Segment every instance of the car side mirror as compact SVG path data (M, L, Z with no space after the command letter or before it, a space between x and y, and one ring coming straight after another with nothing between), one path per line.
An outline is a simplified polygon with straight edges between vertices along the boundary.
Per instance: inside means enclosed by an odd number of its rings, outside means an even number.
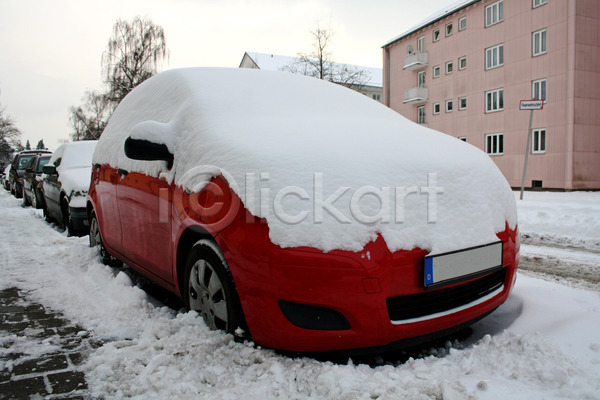
M152 142L147 140L139 139L135 139L128 137L125 142L124 147L125 155L129 158L137 160L150 161L166 161L168 169L172 168L174 160L174 156L168 149L166 145Z
M57 174L55 165L48 164L46 166L45 164L42 168L43 173L49 175Z

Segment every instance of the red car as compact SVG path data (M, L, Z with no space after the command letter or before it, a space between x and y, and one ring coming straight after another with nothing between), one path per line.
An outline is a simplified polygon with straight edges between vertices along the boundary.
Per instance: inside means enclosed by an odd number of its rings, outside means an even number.
M448 334L483 318L506 300L515 281L519 249L514 195L489 156L462 141L414 124L384 106L354 91L312 78L285 73L238 69L192 68L159 73L132 91L119 105L96 147L87 207L91 246L100 246L103 258L115 257L182 298L189 309L198 311L210 328L248 336L261 345L288 351L382 351Z

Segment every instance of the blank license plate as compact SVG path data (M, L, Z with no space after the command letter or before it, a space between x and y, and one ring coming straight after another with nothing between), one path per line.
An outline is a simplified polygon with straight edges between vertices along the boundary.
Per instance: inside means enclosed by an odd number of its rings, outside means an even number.
M502 267L503 244L502 241L476 247L425 257L424 270L424 277L425 287L439 286L470 278L485 273L489 270Z

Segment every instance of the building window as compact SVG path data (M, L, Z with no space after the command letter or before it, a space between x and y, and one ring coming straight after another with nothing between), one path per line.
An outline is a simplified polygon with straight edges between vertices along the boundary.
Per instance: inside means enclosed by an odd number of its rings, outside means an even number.
M467 107L467 98L465 97L460 97L459 100L459 110L465 110Z
M467 17L465 16L458 20L458 30L461 31L465 29L466 29L467 25Z
M425 106L421 106L417 107L417 122L420 124L425 124Z
M440 109L441 111L440 104L441 103L434 103L433 106L433 114L435 115L440 114Z
M466 142L467 142L467 138L465 137L458 137L458 139L463 141Z
M439 66L434 66L433 69L433 78L438 78L440 75L440 66L438 65Z
M447 36L451 36L453 33L453 25L454 24L450 23L445 26L445 35Z
M532 154L538 154L545 153L546 149L546 129L545 128L541 129L534 129L532 137L532 148L531 150Z
M485 26L487 27L503 21L503 0L501 0L489 5L485 9Z
M459 58L458 61L459 66L459 70L462 70L466 69L467 65L467 60L466 56Z
M445 73L447 74L451 74L453 71L453 62L451 61L447 62L446 61L445 68Z
M422 36L417 39L417 52L425 52L425 36Z
M485 105L486 109L486 113L499 111L503 110L503 89L499 89L495 90L489 91L484 95L486 96Z
M532 8L536 8L547 3L547 0L533 0L533 3Z
M417 87L425 88L425 71L419 71L417 75Z
M499 155L503 154L503 133L496 133L494 134L487 134L485 142L485 150L487 154L494 155Z
M533 52L533 56L537 56L546 53L547 49L547 29L543 29L532 33L533 40L532 47Z
M440 37L440 30L438 29L433 31L433 42L435 42L439 41Z
M446 113L452 112L453 110L453 100L446 100L445 104L446 106L446 110L445 108Z
M532 81L532 99L540 100L544 100L544 103L547 99L546 93L547 81L546 79L540 79L538 80Z
M503 44L501 44L485 49L485 54L486 70L498 67L503 65L504 61L504 57Z
M381 95L379 94L373 94L372 96L374 100L381 101Z

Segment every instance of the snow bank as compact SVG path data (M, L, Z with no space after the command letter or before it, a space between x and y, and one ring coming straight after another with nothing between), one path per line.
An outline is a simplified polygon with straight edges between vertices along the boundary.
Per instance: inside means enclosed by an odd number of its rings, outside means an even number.
M357 251L380 233L392 251L417 247L439 252L497 241L496 233L504 230L506 221L513 228L517 223L514 198L506 181L489 157L474 147L449 136L415 124L377 102L349 89L309 77L278 72L242 69L193 68L167 71L151 78L132 91L117 108L99 142L92 162L166 178L189 190L199 190L207 175L223 174L251 213L267 220L272 242L282 246L312 246L323 250L342 249ZM165 144L174 154L175 160L172 170L168 171L164 162L137 161L126 158L123 151L124 140L129 136Z
M517 200L519 208L519 218L521 222L519 228L521 234L529 236L534 243L540 242L566 244L600 250L600 192L575 192L566 194L553 192L524 192L524 200ZM515 198L519 197L519 193L515 192Z
M461 342L454 341L440 348L424 349L423 355L404 362L389 361L377 367L350 363L341 365L304 358L295 359L281 356L272 351L233 341L232 337L221 332L210 331L194 312L180 313L160 306L130 281L123 273L100 264L97 252L87 247L87 238L67 237L43 221L40 210L19 207L20 201L0 190L0 288L15 286L26 291L29 298L56 310L106 343L90 355L85 365L86 379L93 396L109 399L128 398L311 399L528 399L570 399L597 398L600 387L600 296L595 292L584 291L520 275L511 296L493 313L473 326L473 336ZM16 343L22 351L43 353L47 350L33 343ZM556 219L561 220L562 214L553 214ZM0 337L1 345L7 338Z

